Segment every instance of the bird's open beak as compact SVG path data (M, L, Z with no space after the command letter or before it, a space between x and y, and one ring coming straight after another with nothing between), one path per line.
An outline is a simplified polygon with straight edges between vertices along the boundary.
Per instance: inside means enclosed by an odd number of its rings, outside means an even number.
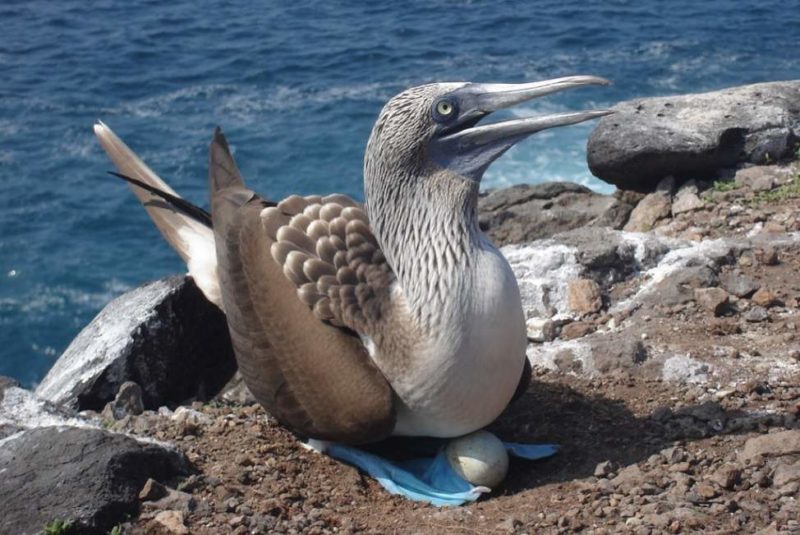
M454 123L443 128L437 137L433 146L434 157L443 165L467 177L479 180L488 165L516 143L535 132L555 127L575 124L614 113L610 110L598 110L574 112L510 120L496 123L476 125L479 120L492 112L560 91L590 85L609 85L609 80L593 76L572 76L538 82L519 84L468 84L454 91L451 96L457 100L460 110L459 117Z

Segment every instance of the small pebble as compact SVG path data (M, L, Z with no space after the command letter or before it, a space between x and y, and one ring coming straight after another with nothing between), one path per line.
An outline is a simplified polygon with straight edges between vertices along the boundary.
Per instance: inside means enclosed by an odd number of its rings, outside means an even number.
M751 301L755 304L762 307L769 307L774 305L778 301L774 293L767 289L762 287L755 292L751 298Z
M747 322L756 323L766 321L769 317L767 310L761 306L754 306L747 311L743 316Z
M599 478L602 477L606 477L615 472L615 468L614 464L610 461L603 461L597 465L594 471L594 476Z

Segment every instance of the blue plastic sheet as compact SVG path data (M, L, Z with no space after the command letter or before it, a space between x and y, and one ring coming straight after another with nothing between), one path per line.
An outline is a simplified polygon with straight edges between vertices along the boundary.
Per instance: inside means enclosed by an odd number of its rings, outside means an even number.
M444 447L439 448L435 456L401 461L392 461L357 448L332 443L324 451L332 457L357 467L378 481L388 492L406 497L411 500L428 502L436 506L457 506L478 499L481 494L491 492L488 487L474 486L459 476L452 468L447 459ZM554 455L558 449L557 445L509 443L503 442L509 455L530 460L542 459Z

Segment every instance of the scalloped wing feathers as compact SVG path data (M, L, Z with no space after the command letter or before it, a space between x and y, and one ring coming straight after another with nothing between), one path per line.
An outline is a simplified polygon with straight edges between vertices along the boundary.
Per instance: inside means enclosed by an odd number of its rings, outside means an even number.
M344 195L337 194L323 197L317 195L304 197L293 195L280 202L277 206L265 208L261 213L262 226L273 242L270 252L273 258L281 267L286 278L296 286L299 299L312 309L315 316L321 320L365 334L371 334L375 322L379 321L394 276L381 251L370 228L365 212L355 201Z

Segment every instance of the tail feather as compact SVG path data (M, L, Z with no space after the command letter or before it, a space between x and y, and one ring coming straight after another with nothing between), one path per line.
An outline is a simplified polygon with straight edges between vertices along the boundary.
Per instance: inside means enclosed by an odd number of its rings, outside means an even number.
M171 207L198 222L212 229L213 227L211 216L207 211L187 201L181 197L168 193L137 179L110 170L109 174L113 175L150 192L167 202ZM153 202L148 202L145 206L150 206Z
M213 138L209 148L209 191L212 198L217 191L233 187L246 187L238 168L231 154L229 146L225 137L220 128L216 127Z
M230 151L227 141L220 128L217 127L209 147L209 170L208 174L210 198L212 210L212 216L223 225L231 213L229 209L237 209L257 198L265 206L274 205L274 203L262 198L247 188Z
M207 221L203 221L202 210L185 201L168 185L162 180L109 128L99 121L94 127L94 131L100 143L124 179L128 181L132 191L136 195L163 236L187 264L189 273L209 300L222 308L222 302L217 273L217 265L214 235L210 225L210 216Z

